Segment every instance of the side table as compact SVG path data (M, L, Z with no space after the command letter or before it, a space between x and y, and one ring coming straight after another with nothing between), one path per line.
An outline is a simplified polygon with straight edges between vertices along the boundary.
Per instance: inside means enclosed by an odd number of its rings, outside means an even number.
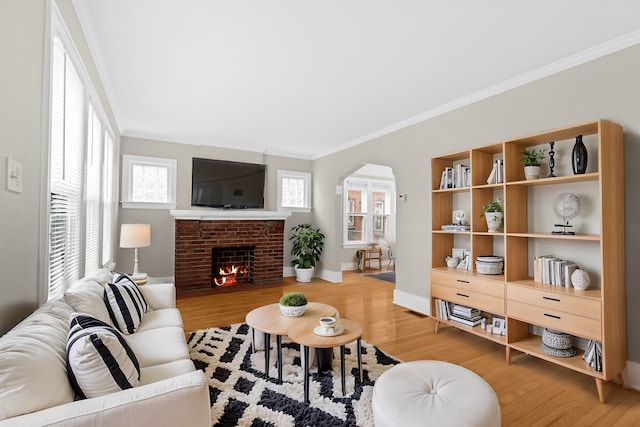
M340 318L337 323L344 328L342 333L338 335L329 337L315 334L313 330L319 324L316 322L302 322L289 330L289 338L303 347L304 367L304 402L309 404L309 347L320 348L327 348L340 347L340 354L342 389L343 397L346 393L345 362L345 345L356 340L357 342L358 376L357 381L362 383L362 368L361 339L362 329L360 325L354 321Z
M271 335L276 335L278 378L278 383L282 383L282 336L288 335L291 328L301 324L311 324L318 325L318 318L326 316L334 316L337 312L335 307L325 304L314 302L309 302L304 314L299 317L288 317L283 315L280 310L278 303L268 305L257 308L248 313L246 317L246 323L255 330L263 332L265 339L265 377L268 378L270 362L270 339Z

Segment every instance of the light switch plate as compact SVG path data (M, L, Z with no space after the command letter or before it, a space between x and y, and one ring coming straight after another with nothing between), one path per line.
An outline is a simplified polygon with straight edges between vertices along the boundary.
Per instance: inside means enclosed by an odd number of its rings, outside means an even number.
M12 191L18 193L22 193L22 184L23 178L22 167L22 163L14 159L7 157L7 167L6 186L7 190Z

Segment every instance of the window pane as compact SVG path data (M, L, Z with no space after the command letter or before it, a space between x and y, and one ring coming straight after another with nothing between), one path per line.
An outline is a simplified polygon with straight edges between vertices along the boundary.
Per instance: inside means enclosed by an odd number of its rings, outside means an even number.
M348 212L353 213L359 213L366 212L365 194L362 190L352 189L348 189Z
M168 167L162 166L139 164L132 164L132 193L131 201L136 202L151 202L164 203L168 202L168 178L169 174Z
M282 183L282 206L287 207L305 207L305 180L300 178L283 178Z
M362 241L364 240L364 227L366 220L365 216L354 214L350 214L348 217L348 227L347 225L348 234L347 239L349 242Z

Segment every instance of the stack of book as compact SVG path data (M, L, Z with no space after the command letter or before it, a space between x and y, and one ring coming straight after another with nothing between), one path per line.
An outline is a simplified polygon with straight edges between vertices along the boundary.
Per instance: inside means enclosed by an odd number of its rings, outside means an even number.
M482 318L480 310L473 308L457 304L454 304L453 309L450 316L450 320L454 321L470 326L475 326L481 323Z
M469 187L471 184L471 176L470 167L462 164L458 164L453 167L447 167L442 173L440 185L440 189L456 188L460 188Z
M452 310L452 306L453 304L447 301L439 299L435 299L436 319L449 320Z
M441 226L442 231L470 231L470 225L458 224L446 224Z

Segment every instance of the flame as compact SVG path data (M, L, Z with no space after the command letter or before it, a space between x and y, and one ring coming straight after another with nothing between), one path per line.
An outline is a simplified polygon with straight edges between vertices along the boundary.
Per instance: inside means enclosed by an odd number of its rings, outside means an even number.
M249 268L238 266L233 265L230 267L219 268L220 281L218 278L214 278L214 283L218 286L231 286L237 283L237 277L246 275Z

